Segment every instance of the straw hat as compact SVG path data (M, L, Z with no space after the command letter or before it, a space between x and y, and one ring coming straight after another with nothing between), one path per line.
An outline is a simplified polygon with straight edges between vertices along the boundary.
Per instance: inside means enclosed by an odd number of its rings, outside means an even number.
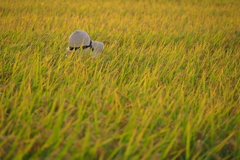
M93 51L93 55L95 56L101 53L104 47L104 44L101 42L96 41L92 41L87 33L87 32L79 30L75 30L70 36L68 41L69 47L66 49L71 52L72 50L76 50L80 48L82 48L82 50L91 51Z

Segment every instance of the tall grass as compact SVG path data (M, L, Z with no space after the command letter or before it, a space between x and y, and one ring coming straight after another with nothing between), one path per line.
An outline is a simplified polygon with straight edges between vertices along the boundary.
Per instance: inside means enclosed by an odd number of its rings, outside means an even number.
M30 1L9 0L0 2L0 64L0 159L132 159L240 159L240 103L239 99L240 57L240 22L239 1L231 0L220 0L200 1L196 0L125 1L116 0L108 1L75 1L57 0L53 2L44 0ZM87 31L93 40L103 41L105 45L104 52L97 58L92 58L90 54L73 54L66 58L65 51L69 35L76 29Z

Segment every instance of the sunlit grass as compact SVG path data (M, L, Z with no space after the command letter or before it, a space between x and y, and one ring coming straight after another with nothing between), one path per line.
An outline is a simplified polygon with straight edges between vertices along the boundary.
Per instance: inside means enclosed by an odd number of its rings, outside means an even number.
M240 159L240 116L239 111L240 45L240 16L239 12L240 2L233 0L192 1L188 0L178 1L120 1L116 0L92 2L86 1L67 1L59 0L52 2L47 1L14 0L0 2L0 67L0 159L176 159ZM106 45L103 53L97 58L92 58L90 54L73 54L66 58L65 51L69 35L76 29L87 31L93 40L101 41Z

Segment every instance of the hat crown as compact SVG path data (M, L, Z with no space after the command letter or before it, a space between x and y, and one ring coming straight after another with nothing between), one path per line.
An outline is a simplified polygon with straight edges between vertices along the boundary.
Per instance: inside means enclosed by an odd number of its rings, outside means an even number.
M68 43L69 41L69 46L72 47L76 47L85 46L90 44L90 38L88 34L85 31L77 30L75 31L70 35L69 39Z

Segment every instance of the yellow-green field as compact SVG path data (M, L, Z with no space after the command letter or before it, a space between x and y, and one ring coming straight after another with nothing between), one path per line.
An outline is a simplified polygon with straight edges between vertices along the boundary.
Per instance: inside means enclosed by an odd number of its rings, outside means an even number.
M240 0L130 0L93 1L85 0L0 0L0 160L60 160L113 160L166 160L213 160L236 160L240 159L240 19ZM65 51L68 46L68 38L74 30L85 30L93 40L104 42L105 48L101 55L96 58L91 57L91 53L77 54L65 57Z

